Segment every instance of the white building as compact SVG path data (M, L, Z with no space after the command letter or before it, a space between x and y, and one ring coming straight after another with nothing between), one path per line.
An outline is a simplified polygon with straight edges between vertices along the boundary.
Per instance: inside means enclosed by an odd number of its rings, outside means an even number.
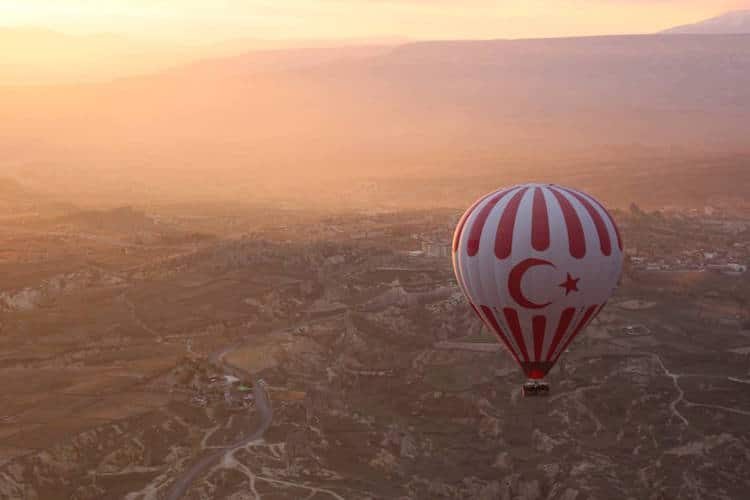
M445 258L451 256L451 245L447 243L439 243L424 241L422 244L422 250L427 257L438 258Z

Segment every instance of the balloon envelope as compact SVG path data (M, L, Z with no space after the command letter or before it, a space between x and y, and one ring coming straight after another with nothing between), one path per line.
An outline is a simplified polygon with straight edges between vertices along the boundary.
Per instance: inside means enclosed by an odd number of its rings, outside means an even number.
M570 344L600 312L616 287L621 273L623 257L621 237L614 221L605 208L591 196L573 189L549 184L524 184L493 192L478 200L460 219L453 239L453 264L457 281L477 315L498 337L529 378L540 379L546 375Z

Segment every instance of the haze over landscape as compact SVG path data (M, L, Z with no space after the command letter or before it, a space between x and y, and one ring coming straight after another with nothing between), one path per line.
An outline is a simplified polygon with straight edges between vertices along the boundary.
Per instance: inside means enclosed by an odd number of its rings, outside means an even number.
M566 165L576 164L590 176L609 175L612 168L629 177L644 169L671 172L669 162L698 154L713 167L747 153L742 124L748 119L748 46L740 11L708 22L720 36L617 35L572 38L410 42L405 39L423 37L418 28L397 33L364 21L369 12L392 13L392 31L419 13L427 20L442 19L454 10L441 4L413 5L407 1L345 8L333 1L339 15L358 14L349 26L355 41L327 35L327 40L301 39L324 26L333 7L326 2L306 2L306 9L235 6L235 23L274 19L276 41L266 41L229 23L227 12L210 11L217 24L226 23L225 39L207 26L176 36L174 28L198 22L190 9L173 19L169 5L128 4L127 16L111 17L125 8L113 1L94 7L73 2L67 15L54 16L62 8L39 1L8 7L7 23L49 22L44 28L0 27L3 50L0 137L3 170L36 191L50 192L46 181L53 171L61 190L84 202L91 196L122 204L132 195L165 201L183 194L246 198L242 186L253 185L256 198L339 200L338 192L375 176L405 175L463 179L455 165L470 164L474 174L494 176L492 182L510 182L514 171L527 175L530 162L538 175L570 176ZM537 23L540 8L477 2L465 7L446 35L460 34L477 15L531 20L517 23L535 36L557 34L560 26L578 23L597 35L620 6L587 1L586 16L551 17L548 26ZM717 7L696 1L684 6L667 4L628 6L632 32L665 27ZM294 31L281 22L283 14L312 16ZM119 33L83 33L95 21L96 27L119 28ZM701 171L686 167L685 174L700 183ZM544 9L551 14L566 2L548 2ZM309 183L310 179L334 179L323 187ZM424 197L435 198L435 191L423 185ZM585 166L592 158L602 160L599 167ZM621 193L645 203L636 192ZM478 27L473 38L487 36Z
M750 484L750 289L746 273L750 258L750 3L745 1L553 0L543 2L408 0L164 0L158 1L0 0L0 381L0 500L9 499L412 499L743 499ZM550 373L550 398L520 398L523 375L471 310L452 271L453 233L462 213L478 198L502 186L526 182L558 183L592 194L610 210L623 235L624 275L608 306Z

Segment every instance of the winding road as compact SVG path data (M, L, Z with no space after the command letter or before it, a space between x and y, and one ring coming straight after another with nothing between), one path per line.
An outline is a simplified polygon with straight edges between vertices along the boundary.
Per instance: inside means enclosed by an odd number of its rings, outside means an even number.
M226 362L224 358L230 352L240 347L243 343L238 343L215 353L210 356L211 361L222 368L226 375L232 375L239 378L251 377L253 381L253 387L256 405L261 422L255 432L231 445L214 451L206 455L179 476L171 486L164 500L180 500L187 492L192 484L208 470L228 457L235 451L248 445L262 437L271 424L273 413L266 391L261 385L258 378L249 374L243 370Z
M661 357L657 354L653 353L649 353L657 362L665 375L671 379L678 394L678 397L671 402L669 406L672 415L678 418L685 426L689 426L689 422L685 416L677 409L677 406L680 402L685 401L684 392L679 384L679 378L684 375L674 373L667 369Z

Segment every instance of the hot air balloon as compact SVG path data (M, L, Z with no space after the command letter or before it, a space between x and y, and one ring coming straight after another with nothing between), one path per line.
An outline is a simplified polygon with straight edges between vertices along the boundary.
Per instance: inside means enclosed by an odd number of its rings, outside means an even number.
M572 342L602 310L618 284L623 262L622 242L618 228L607 210L593 197L573 189L551 184L523 184L496 191L479 199L460 219L454 235L452 258L456 278L475 313L498 338L529 379L523 386L524 395L547 394L550 387L543 379Z

